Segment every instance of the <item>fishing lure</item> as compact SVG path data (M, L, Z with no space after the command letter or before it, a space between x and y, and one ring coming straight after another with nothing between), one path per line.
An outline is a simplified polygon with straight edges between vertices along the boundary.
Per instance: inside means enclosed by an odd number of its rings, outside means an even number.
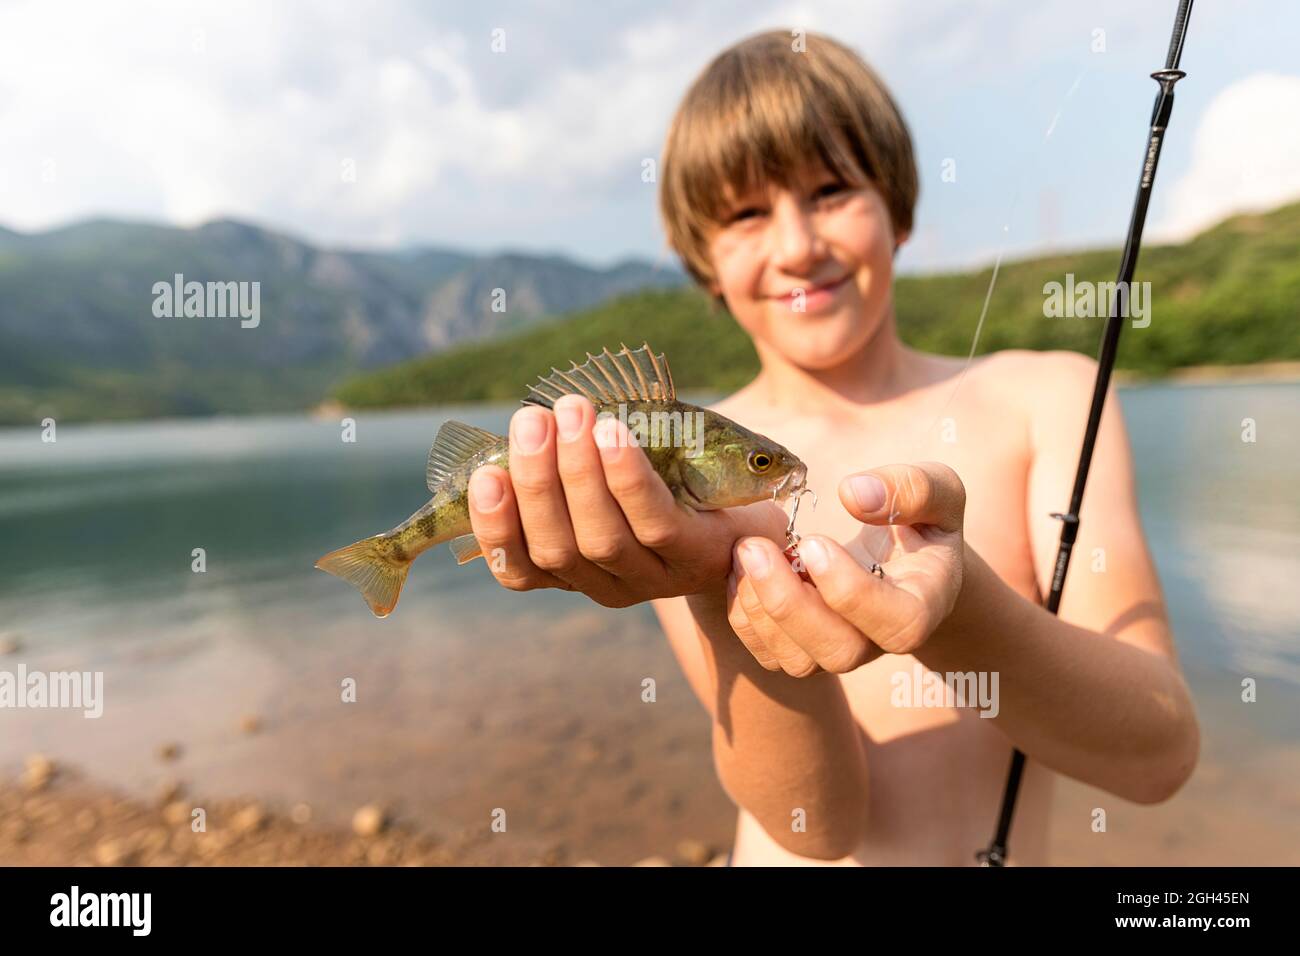
M805 493L812 495L812 506L815 511L817 503L817 496L811 488L803 487L791 495L793 502L789 522L786 529L786 547L782 553L801 579L810 584L814 583L808 573L797 548L801 537L795 530L800 501ZM874 561L868 570L882 579L886 576L883 568Z

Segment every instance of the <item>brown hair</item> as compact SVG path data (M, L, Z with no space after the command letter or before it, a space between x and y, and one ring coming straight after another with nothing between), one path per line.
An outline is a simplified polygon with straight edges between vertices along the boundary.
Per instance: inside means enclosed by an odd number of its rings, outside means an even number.
M788 188L795 171L816 157L848 184L871 182L882 192L896 234L910 228L919 187L910 134L896 104L882 81L853 50L825 35L776 30L754 35L721 52L698 76L679 105L667 135L661 163L660 212L669 242L693 278L705 287L714 277L707 250L709 228L721 225L726 203L725 185L740 194L771 181Z

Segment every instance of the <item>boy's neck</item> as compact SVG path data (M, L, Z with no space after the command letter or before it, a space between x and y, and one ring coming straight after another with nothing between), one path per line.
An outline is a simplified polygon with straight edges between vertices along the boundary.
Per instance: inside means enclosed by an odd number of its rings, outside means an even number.
M761 342L754 343L763 367L751 386L759 399L769 405L814 414L854 411L863 406L891 400L915 386L915 356L898 340L891 308L872 336L859 351L835 367L815 370L801 368Z

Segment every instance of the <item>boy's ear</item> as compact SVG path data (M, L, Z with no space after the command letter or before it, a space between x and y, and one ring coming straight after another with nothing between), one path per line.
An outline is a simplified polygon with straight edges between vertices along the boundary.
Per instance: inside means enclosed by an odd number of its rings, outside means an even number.
M892 257L896 258L903 245L907 242L910 237L910 230L903 230L895 235L895 245Z
M724 295L721 292L719 284L714 280L710 280L705 287L710 297L713 308L725 312L729 312Z

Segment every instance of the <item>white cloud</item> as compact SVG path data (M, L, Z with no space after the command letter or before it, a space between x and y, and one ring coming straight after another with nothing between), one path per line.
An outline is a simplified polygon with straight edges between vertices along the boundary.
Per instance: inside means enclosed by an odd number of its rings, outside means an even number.
M1194 137L1191 168L1171 189L1165 215L1151 236L1167 241L1186 239L1232 214L1247 211L1263 211L1300 197L1300 123L1300 76L1264 73L1247 77L1222 90L1208 105Z
M719 32L690 13L641 23L599 24L599 34L572 36L571 27L507 15L508 52L492 54L489 29L412 5L386 8L381 17L339 4L272 6L250 0L177 6L148 0L127 5L19 3L0 9L0 123L6 146L0 154L0 213L6 226L36 230L96 214L160 219L187 225L226 215L249 218L320 239L362 244L494 236L507 245L522 225L545 221L561 203L582 202L621 180L638 184L641 156L657 156L667 112L688 79L692 62L714 43Z
M267 4L256 0L209 0L182 5L153 0L113 4L27 0L0 8L0 124L6 143L0 158L0 216L6 226L39 230L93 214L158 219L189 225L217 216L242 217L304 233L313 239L381 244L440 238L510 243L512 234L579 209L593 212L616 192L624 201L638 193L642 158L658 155L673 107L695 73L727 43L761 29L788 24L823 29L882 53L961 6L952 0L909 18L895 2L834 2L815 9L771 3L717 9L678 2L661 9L635 7L599 18L575 12L557 18L503 8L477 20L469 11L439 11L416 4L383 5L371 13L346 3ZM492 54L490 30L499 22L507 32L507 53Z
M991 151L1008 155L976 176L964 174L962 193L943 209L944 240L924 261L965 260L997 234L960 223L1001 223L1010 179L1024 166L1008 143L993 139L979 119L1023 107L1037 89L1077 70L1095 23L1106 24L1113 50L1095 67L1118 69L1125 50L1166 30L1166 17L1114 0L1087 7L1061 0L1032 5L1000 0L974 10L966 0L817 0L748 0L703 6L690 0L548 8L519 4L352 3L341 0L197 0L184 4L154 0L13 0L0 6L0 225L33 231L96 215L194 224L218 216L245 218L325 243L371 245L433 242L467 248L548 248L601 258L655 250L662 244L652 190L640 181L642 159L658 156L673 108L696 73L722 48L760 29L801 27L826 32L861 50L901 97L925 161L960 155L971 174ZM1098 151L1110 144L1110 104L1084 91L1072 102L1069 123L1098 130ZM491 29L507 30L507 53L491 52ZM1015 122L1001 122L998 136L1015 133ZM1264 149L1259 161L1282 163Z

